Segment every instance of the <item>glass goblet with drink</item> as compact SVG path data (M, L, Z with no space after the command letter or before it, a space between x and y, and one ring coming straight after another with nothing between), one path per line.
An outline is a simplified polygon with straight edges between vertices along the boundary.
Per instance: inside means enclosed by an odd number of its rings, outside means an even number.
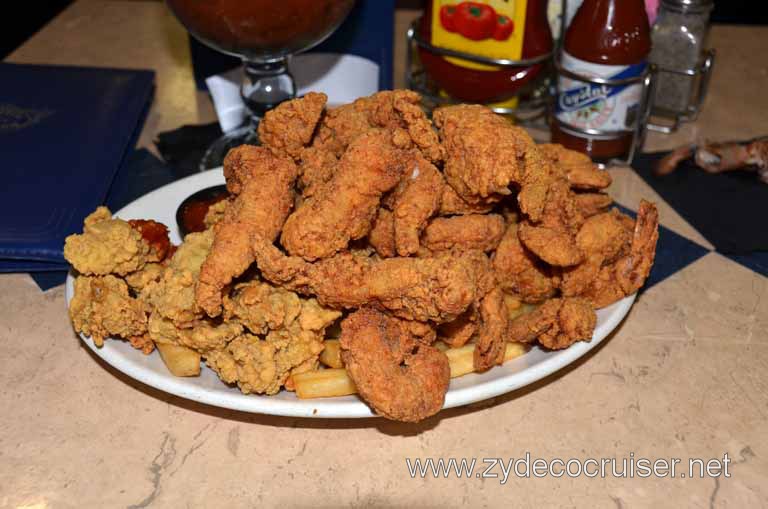
M243 126L222 136L209 147L200 164L201 169L220 166L228 150L243 143L257 143L257 128L259 120L267 110L296 95L296 86L287 64L291 55L308 49L326 39L345 19L354 5L355 0L200 0L167 0L170 9L193 36L203 43L221 52L240 57L244 65L244 80L240 90L250 117Z

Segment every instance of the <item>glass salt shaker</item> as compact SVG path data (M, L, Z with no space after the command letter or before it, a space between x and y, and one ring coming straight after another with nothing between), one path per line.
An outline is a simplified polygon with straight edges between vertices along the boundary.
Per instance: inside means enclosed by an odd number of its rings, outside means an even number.
M653 115L675 119L675 125L670 129L657 129L664 131L673 131L679 122L695 118L706 91L707 80L714 56L714 51L704 54L704 45L707 34L710 13L714 5L713 0L661 0L658 16L652 30L652 49L649 59L651 63L656 65L658 73L656 77L653 101ZM698 82L699 91L694 91Z

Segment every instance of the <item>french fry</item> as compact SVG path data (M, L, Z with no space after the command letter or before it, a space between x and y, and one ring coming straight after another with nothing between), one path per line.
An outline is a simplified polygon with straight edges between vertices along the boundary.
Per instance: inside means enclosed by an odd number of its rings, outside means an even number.
M437 340L433 345L434 347L443 352L444 352L450 348L445 342Z
M345 369L328 369L305 372L291 376L297 397L304 399L341 396L355 394L357 391L354 383L348 375Z
M329 339L324 341L324 349L320 355L320 362L331 368L343 368L344 366L341 357L341 350L339 341L334 339Z
M343 396L357 393L356 387L344 368L340 369L327 369L294 374L291 378L297 397L304 399ZM455 378L474 372L473 357L475 344L470 344L457 348L449 348L444 351L449 360L450 372L450 377ZM504 363L523 354L527 351L527 345L519 343L507 343L505 346Z
M475 344L468 344L461 347L448 349L444 352L449 360L451 372L451 378L459 377L475 371L473 360ZM520 356L527 351L526 345L519 343L506 343L503 363Z
M163 361L170 372L175 376L182 377L199 376L200 372L200 362L201 358L200 354L189 348L172 344L164 343L156 343L157 348Z
M473 360L474 344L468 344L461 347L448 349L444 352L449 360L451 378L455 378L472 372L474 371Z
M538 306L522 302L518 297L508 294L504 294L504 302L508 312L509 320L513 320L520 316L529 312L536 308Z
M506 343L504 357L503 362L507 362L516 358L524 354L529 350L528 346L522 343L515 343L510 342Z

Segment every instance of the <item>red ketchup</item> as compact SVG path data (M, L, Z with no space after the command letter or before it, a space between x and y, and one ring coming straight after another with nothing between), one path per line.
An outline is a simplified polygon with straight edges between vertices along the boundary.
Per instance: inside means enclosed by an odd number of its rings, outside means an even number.
M221 193L197 197L194 196L184 202L177 213L177 220L185 236L187 233L200 232L206 229L204 220L209 208L213 205L229 197L223 190Z
M511 2L504 0L485 0L481 2L454 0L427 0L425 12L421 19L420 35L432 45L490 58L517 60L536 57L552 51L553 43L546 13L546 0L518 0ZM506 67L474 65L465 60L441 57L419 47L419 57L424 68L437 85L455 99L470 102L488 102L508 99L540 73L545 64L538 64L526 67Z
M640 76L645 70L651 43L649 24L643 0L585 0L574 17L566 33L561 64L567 70L587 76L616 79ZM556 107L556 117L565 124L566 128L560 128L556 122L551 122L552 141L587 154L595 160L605 160L626 155L631 147L632 135L621 130L633 129L639 116L642 85L607 86L577 81L561 75ZM587 135L568 130L567 126L608 131L607 135Z

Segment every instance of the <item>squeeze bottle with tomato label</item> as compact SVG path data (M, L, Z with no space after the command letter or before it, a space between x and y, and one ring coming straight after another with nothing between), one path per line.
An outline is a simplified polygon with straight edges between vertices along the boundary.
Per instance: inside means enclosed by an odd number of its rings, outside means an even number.
M561 64L566 70L589 77L616 79L638 77L644 73L651 46L650 29L643 0L584 0L566 32ZM564 126L552 121L552 141L587 154L595 160L604 161L628 154L633 134L626 131L634 129L638 118L642 89L642 84L613 86L601 85L576 80L560 75L558 82L558 93L555 116ZM584 134L568 127L598 131L602 134Z
M552 51L553 43L546 13L546 0L488 0L474 1L452 0L426 0L420 27L420 35L434 46L467 54L496 59L520 60L537 57ZM545 69L543 63L526 66L502 67L477 63L454 57L444 57L420 47L419 57L428 75L439 87L454 99L470 102L502 102L496 105L513 107L516 103L513 96Z

